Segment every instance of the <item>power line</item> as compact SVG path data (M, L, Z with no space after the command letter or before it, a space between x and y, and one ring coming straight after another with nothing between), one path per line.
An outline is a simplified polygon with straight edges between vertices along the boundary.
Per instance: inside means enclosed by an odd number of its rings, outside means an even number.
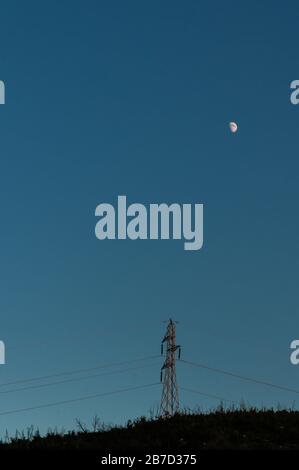
M197 363L181 359L181 361L180 362L188 364L196 367L205 369L214 372L229 376L243 380L263 385L277 389L283 390L289 392L299 394L299 390L275 384L265 381L260 380L230 372L225 370L211 367L204 364Z
M110 392L106 392L98 394L86 396L81 397L73 399L61 401L49 403L35 406L0 412L0 416L8 415L13 414L29 411L45 408L57 406L72 403L83 401L100 397L102 397L125 392L152 387L161 384L158 382L154 382L156 383L147 384L139 386L128 388L115 390Z
M233 401L225 398L210 394L201 391L188 388L179 386L179 389L182 390L193 393L198 394L204 396L222 401L231 402L233 403Z
M98 374L89 375L81 377L77 377L43 384L33 385L25 387L14 389L2 391L0 391L0 394L6 394L10 393L23 391L35 389L56 385L73 382L81 381L87 379L106 376L137 370L159 365L158 363L154 363L152 364L148 364L131 368L130 368Z
M119 362L117 363L113 363L96 366L89 368L85 368L72 370L53 374L47 375L28 378L4 383L0 383L0 387L14 385L36 381L40 380L44 380L52 378L59 377L66 375L70 375L80 373L88 372L99 369L104 368L108 368L110 367L124 365L132 363L138 362L161 357L158 355L154 355L132 360Z

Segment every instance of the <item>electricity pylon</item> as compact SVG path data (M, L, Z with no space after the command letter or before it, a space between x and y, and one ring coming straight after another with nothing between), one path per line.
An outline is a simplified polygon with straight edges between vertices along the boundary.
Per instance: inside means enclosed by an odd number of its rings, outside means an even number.
M176 344L176 322L170 319L167 326L167 330L161 345L161 353L163 356L164 344L166 342L165 360L161 370L161 382L163 382L162 397L161 395L160 414L162 416L171 416L179 411L179 398L177 381L176 376L176 363L177 349L178 351L178 358L180 358L181 347Z

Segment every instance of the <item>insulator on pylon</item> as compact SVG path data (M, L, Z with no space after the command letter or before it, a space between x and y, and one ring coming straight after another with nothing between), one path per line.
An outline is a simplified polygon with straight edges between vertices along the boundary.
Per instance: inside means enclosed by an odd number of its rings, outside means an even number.
M181 347L179 347L178 358L179 360L181 356Z
M160 377L160 382L162 382L163 378L163 374L161 370Z
M163 343L161 343L161 355L163 355Z

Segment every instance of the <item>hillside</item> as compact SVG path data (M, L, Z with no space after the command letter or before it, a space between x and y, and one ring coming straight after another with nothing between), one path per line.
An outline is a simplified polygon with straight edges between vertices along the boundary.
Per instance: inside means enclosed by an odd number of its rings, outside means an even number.
M94 432L89 431L71 432L62 435L56 432L50 432L42 438L38 432L28 433L27 437L21 434L0 444L0 450L7 449L34 449L38 450L47 449L61 449L68 450L73 449L88 450L95 449L99 452L118 452L125 449L127 454L139 452L166 452L174 449L178 451L197 449L195 450L233 449L237 450L252 449L284 449L299 450L299 412L288 410L259 410L254 408L225 410L221 408L209 413L181 413L166 419L160 418L152 419L141 418L122 427L101 428Z

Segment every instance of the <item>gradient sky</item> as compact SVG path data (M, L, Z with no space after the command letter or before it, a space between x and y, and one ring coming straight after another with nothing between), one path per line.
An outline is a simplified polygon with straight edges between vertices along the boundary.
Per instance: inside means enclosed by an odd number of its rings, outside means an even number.
M183 358L299 389L299 367L289 365L290 341L298 338L298 221L299 171L298 140L299 106L290 105L290 81L299 78L298 39L298 2L245 2L161 1L14 1L0 2L0 77L6 84L6 105L0 107L0 206L1 222L0 269L0 337L6 344L7 364L0 367L1 383L158 354L167 318L179 320L177 335ZM184 251L182 241L98 241L94 235L95 209L100 202L115 202L118 194L126 194L129 202L204 203L204 248L199 251ZM160 387L0 417L0 434L34 424L44 431L50 426L74 428L76 417L89 424L95 413L105 422L119 423L146 413L160 401ZM1 395L0 412L160 381L160 358L147 368L126 373ZM296 395L240 381L178 363L178 384L236 401L243 399L254 405L299 405ZM216 400L181 392L182 405L209 408L219 404ZM235 136L228 131L228 121L237 120L240 130Z

